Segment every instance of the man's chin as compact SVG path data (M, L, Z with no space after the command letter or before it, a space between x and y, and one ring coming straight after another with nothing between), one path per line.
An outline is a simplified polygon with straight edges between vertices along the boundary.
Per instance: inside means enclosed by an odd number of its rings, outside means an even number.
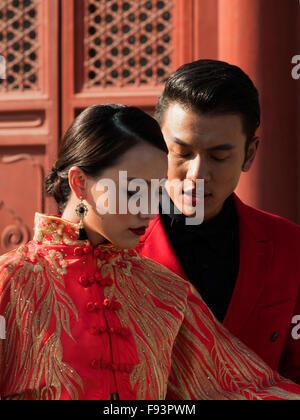
M176 208L180 211L181 214L190 219L199 219L203 220L204 213L204 209L203 202L196 205L197 206L185 203L187 202L183 202L183 204L176 202L175 203Z
M195 206L187 205L183 205L181 210L183 215L189 218L201 218L205 221L210 219L216 216L219 212L213 204L210 199L207 200L203 200L205 201L200 204L199 203Z

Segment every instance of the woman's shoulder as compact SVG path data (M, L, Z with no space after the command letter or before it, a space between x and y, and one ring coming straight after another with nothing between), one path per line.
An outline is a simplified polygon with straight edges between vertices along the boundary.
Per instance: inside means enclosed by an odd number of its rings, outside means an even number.
M15 249L11 250L0 256L0 269L1 271L11 265L15 265L20 263L24 258L28 252L28 244L24 244Z
M35 268L35 253L33 247L33 240L16 248L0 256L0 283L2 285L14 275L16 275L21 270L26 271L27 275L35 271L34 266Z
M186 300L189 292L190 284L189 282L170 270L166 267L159 263L145 256L139 255L142 270L147 276L150 282L156 284L159 282L160 286L164 286L168 291L175 293L179 295Z

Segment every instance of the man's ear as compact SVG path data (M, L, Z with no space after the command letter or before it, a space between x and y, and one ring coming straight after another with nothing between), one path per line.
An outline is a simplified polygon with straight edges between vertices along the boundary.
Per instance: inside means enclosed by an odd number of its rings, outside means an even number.
M248 172L250 169L252 165L256 155L259 145L260 141L259 137L254 137L250 142L250 143L247 150L246 156L242 169L243 172Z

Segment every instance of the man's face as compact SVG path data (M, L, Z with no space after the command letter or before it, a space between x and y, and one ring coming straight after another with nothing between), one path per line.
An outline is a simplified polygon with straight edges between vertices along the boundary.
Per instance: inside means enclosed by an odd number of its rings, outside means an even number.
M168 160L168 182L177 179L181 181L189 180L195 183L197 179L204 179L204 220L208 220L216 216L221 210L225 201L236 188L242 171L248 171L254 159L258 145L258 140L251 143L248 150L246 160L245 155L246 135L243 129L241 117L237 114L233 115L211 115L197 114L190 110L185 109L182 105L175 103L170 105L165 114L162 126L162 131L169 151ZM186 196L182 189L174 191L168 191L175 205L180 209L184 208L181 203L189 199L194 207L197 203L197 197Z

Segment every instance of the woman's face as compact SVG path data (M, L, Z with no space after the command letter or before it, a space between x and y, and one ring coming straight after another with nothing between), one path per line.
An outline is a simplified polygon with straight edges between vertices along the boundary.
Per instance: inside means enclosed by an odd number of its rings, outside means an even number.
M76 190L76 197L82 195L85 203L88 207L88 212L84 219L84 225L90 240L94 245L108 241L121 248L127 249L136 247L151 219L155 218L158 210L158 200L153 198L158 196L157 182L167 177L167 154L145 142L133 147L122 156L118 163L104 170L98 179L89 178L78 168L79 173L84 180L84 195ZM76 175L76 167L73 167L73 182L79 185ZM151 183L155 180L155 187L151 189ZM136 179L141 180L136 185Z

